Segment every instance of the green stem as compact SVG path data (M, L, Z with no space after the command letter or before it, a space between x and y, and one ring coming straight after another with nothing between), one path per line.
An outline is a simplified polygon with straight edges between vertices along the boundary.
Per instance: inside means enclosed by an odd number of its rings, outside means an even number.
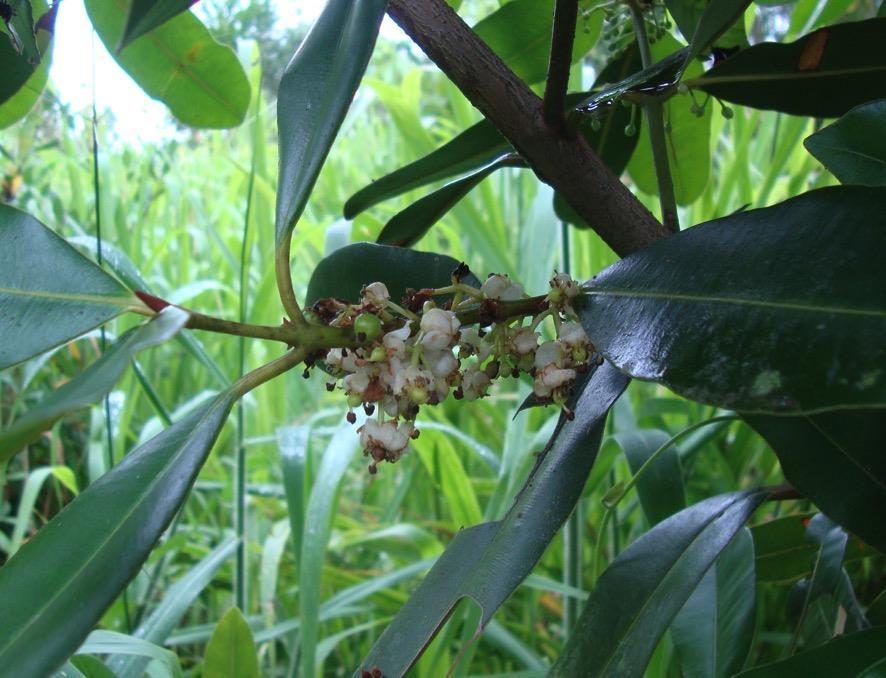
M275 270L278 289L283 307L294 325L305 325L306 321L299 306L295 296L290 266L290 253L292 232L285 236L283 241L278 245L275 256Z
M669 167L662 102L652 96L643 106L648 128L659 193L659 197L663 223L673 233L679 232L679 222L673 182ZM635 36L638 44L643 68L649 68L653 63L642 10L634 0L629 0L628 4L631 13Z
M290 350L290 351L274 360L259 367L240 378L232 385L231 390L235 397L240 398L262 384L288 371L303 361L310 351L302 347Z

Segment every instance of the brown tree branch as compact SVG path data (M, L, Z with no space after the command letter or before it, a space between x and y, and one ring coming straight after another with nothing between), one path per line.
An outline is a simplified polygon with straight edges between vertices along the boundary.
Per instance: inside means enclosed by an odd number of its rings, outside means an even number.
M388 13L426 54L449 78L482 114L488 118L526 160L540 179L554 187L617 254L625 256L669 235L668 231L601 161L582 137L551 127L545 123L542 102L461 19L444 0L390 0Z
M552 41L543 102L543 116L546 123L550 126L561 130L565 129L565 101L572 58L572 54L578 10L578 0L557 0L553 18Z

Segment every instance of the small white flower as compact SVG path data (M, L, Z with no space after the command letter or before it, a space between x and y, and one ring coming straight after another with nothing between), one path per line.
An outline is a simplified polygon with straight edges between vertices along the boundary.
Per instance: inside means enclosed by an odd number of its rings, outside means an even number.
M540 334L527 327L520 327L512 337L511 342L514 352L520 355L527 355L536 350Z
M581 290L579 283L566 273L557 273L550 282L551 287L560 290L566 298L571 300L579 294Z
M392 388L394 395L401 397L406 397L412 401L416 401L420 403L426 402L427 398L428 385L433 382L434 377L431 373L418 367L410 364L406 369L395 373ZM419 394L424 393L423 397Z
M567 322L560 325L558 336L560 342L571 348L580 347L587 345L589 340L582 326L578 323L571 322Z
M483 283L481 287L481 292L489 299L495 299L503 301L513 301L521 299L524 295L524 291L522 285L511 280L507 275L501 274L492 274Z
M430 372L437 378L449 378L458 368L460 364L450 349L445 349L440 351L433 351L427 350L422 353L422 361Z
M411 329L408 323L401 328L389 332L384 335L382 339L382 343L390 355L402 355L405 351L406 342L410 335Z
M465 328L460 331L459 342L462 356L469 355L477 355L480 362L484 362L491 352L491 346L481 338L476 328Z
M364 303L377 307L381 307L390 297L389 291L384 283L380 282L374 282L363 288L362 294Z
M536 372L533 384L533 391L537 397L549 398L556 389L569 385L574 381L577 375L576 371L572 369L561 369L551 364L546 367Z
M490 385L491 381L487 374L481 369L477 363L472 363L465 369L461 386L465 401L472 401L485 396Z
M405 422L401 425L392 420L380 424L376 419L370 419L359 429L360 437L360 442L364 449L369 454L377 461L384 459L391 461L396 461L408 445L413 429L412 423Z
M353 372L357 371L358 367L356 363L357 355L355 351L346 349L334 348L329 350L325 359L326 364L333 370L339 370L347 372Z
M460 325L459 321L455 313L437 308L433 308L424 313L421 320L420 327L423 333L421 341L423 347L430 350L440 350L450 347L455 341Z
M558 367L563 367L566 355L563 345L557 341L547 341L542 344L536 352L534 364L537 370L541 370L551 365Z
M363 396L370 383L370 374L365 370L360 370L344 377L343 382L344 391L348 394L356 394Z

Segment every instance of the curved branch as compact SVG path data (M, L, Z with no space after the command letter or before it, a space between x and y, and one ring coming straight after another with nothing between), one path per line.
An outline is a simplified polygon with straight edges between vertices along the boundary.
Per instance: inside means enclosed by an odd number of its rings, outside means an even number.
M553 128L545 123L542 102L461 19L444 0L390 0L388 13L462 92L498 129L524 158L540 179L554 187L617 254L625 256L669 235L668 231L599 159L582 136Z

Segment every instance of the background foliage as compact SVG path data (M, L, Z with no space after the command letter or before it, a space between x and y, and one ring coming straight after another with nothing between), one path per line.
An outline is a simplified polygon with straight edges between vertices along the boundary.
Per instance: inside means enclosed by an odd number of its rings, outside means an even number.
M323 374L289 373L249 394L226 424L179 515L126 590L102 615L103 636L92 635L73 663L85 675L103 675L93 658L100 655L118 675L206 674L241 652L246 667L235 675L344 675L359 665L432 562L462 529L503 516L557 422L555 412L541 408L518 411L531 385L514 381L468 408L451 401L423 413L422 435L401 463L368 476L340 399L326 393ZM221 39L237 43L253 92L242 125L226 132L171 128L168 142L137 146L115 138L112 118L66 109L48 89L23 121L0 134L3 201L36 217L85 252L95 254L96 218L101 220L104 265L162 298L226 318L269 324L279 323L273 261L277 139L271 98L286 60L303 32L274 28L271 3L244 3L231 13L211 2L203 15ZM728 412L681 398L663 387L634 380L606 423L600 453L573 517L477 641L463 650L481 615L477 607L463 602L414 669L416 676L442 676L461 653L455 675L544 675L563 650L590 590L609 562L670 514L715 495L783 482L779 462L763 438L736 418L722 418L679 439L646 477L616 505L600 503L609 488L622 486L655 449L686 428ZM740 609L752 589L757 601L734 616L742 642L711 668L693 640L693 615L710 614L704 599L690 599L665 637L648 648L648 676L727 675L825 644L837 632L886 623L884 556L825 520L807 500L741 505L753 517L703 581L717 605ZM275 357L273 345L200 333L142 351L102 404L68 413L1 469L0 565L82 489L172 422L182 420L243 372ZM362 84L293 236L295 292L303 300L311 273L323 257L351 242L377 240L388 220L428 191L407 191L345 220L341 208L360 187L432 151L480 118L450 82L406 44L379 40ZM669 101L681 219L685 225L776 202L844 178L839 159L824 160L829 136L819 120L733 105L728 119L711 99L701 117L690 114L688 96ZM553 191L520 168L505 167L484 180L415 240L415 249L451 254L478 272L508 273L533 293L544 292L554 267L587 279L617 259L592 231L573 229L556 218ZM101 356L104 342L120 336L135 323L124 316L76 341L0 373L0 425L6 427ZM751 5L743 17L747 36L794 39L821 25L872 15L873 7L844 0L799 0L789 6ZM643 133L625 178L651 208L657 205ZM605 43L590 41L572 89L587 90L606 62ZM245 447L246 528L235 524L237 448ZM230 611L238 577L233 554L240 539L248 555L241 582L242 617ZM497 9L496 2L472 2L461 11L476 21ZM95 165L91 124L97 124Z

